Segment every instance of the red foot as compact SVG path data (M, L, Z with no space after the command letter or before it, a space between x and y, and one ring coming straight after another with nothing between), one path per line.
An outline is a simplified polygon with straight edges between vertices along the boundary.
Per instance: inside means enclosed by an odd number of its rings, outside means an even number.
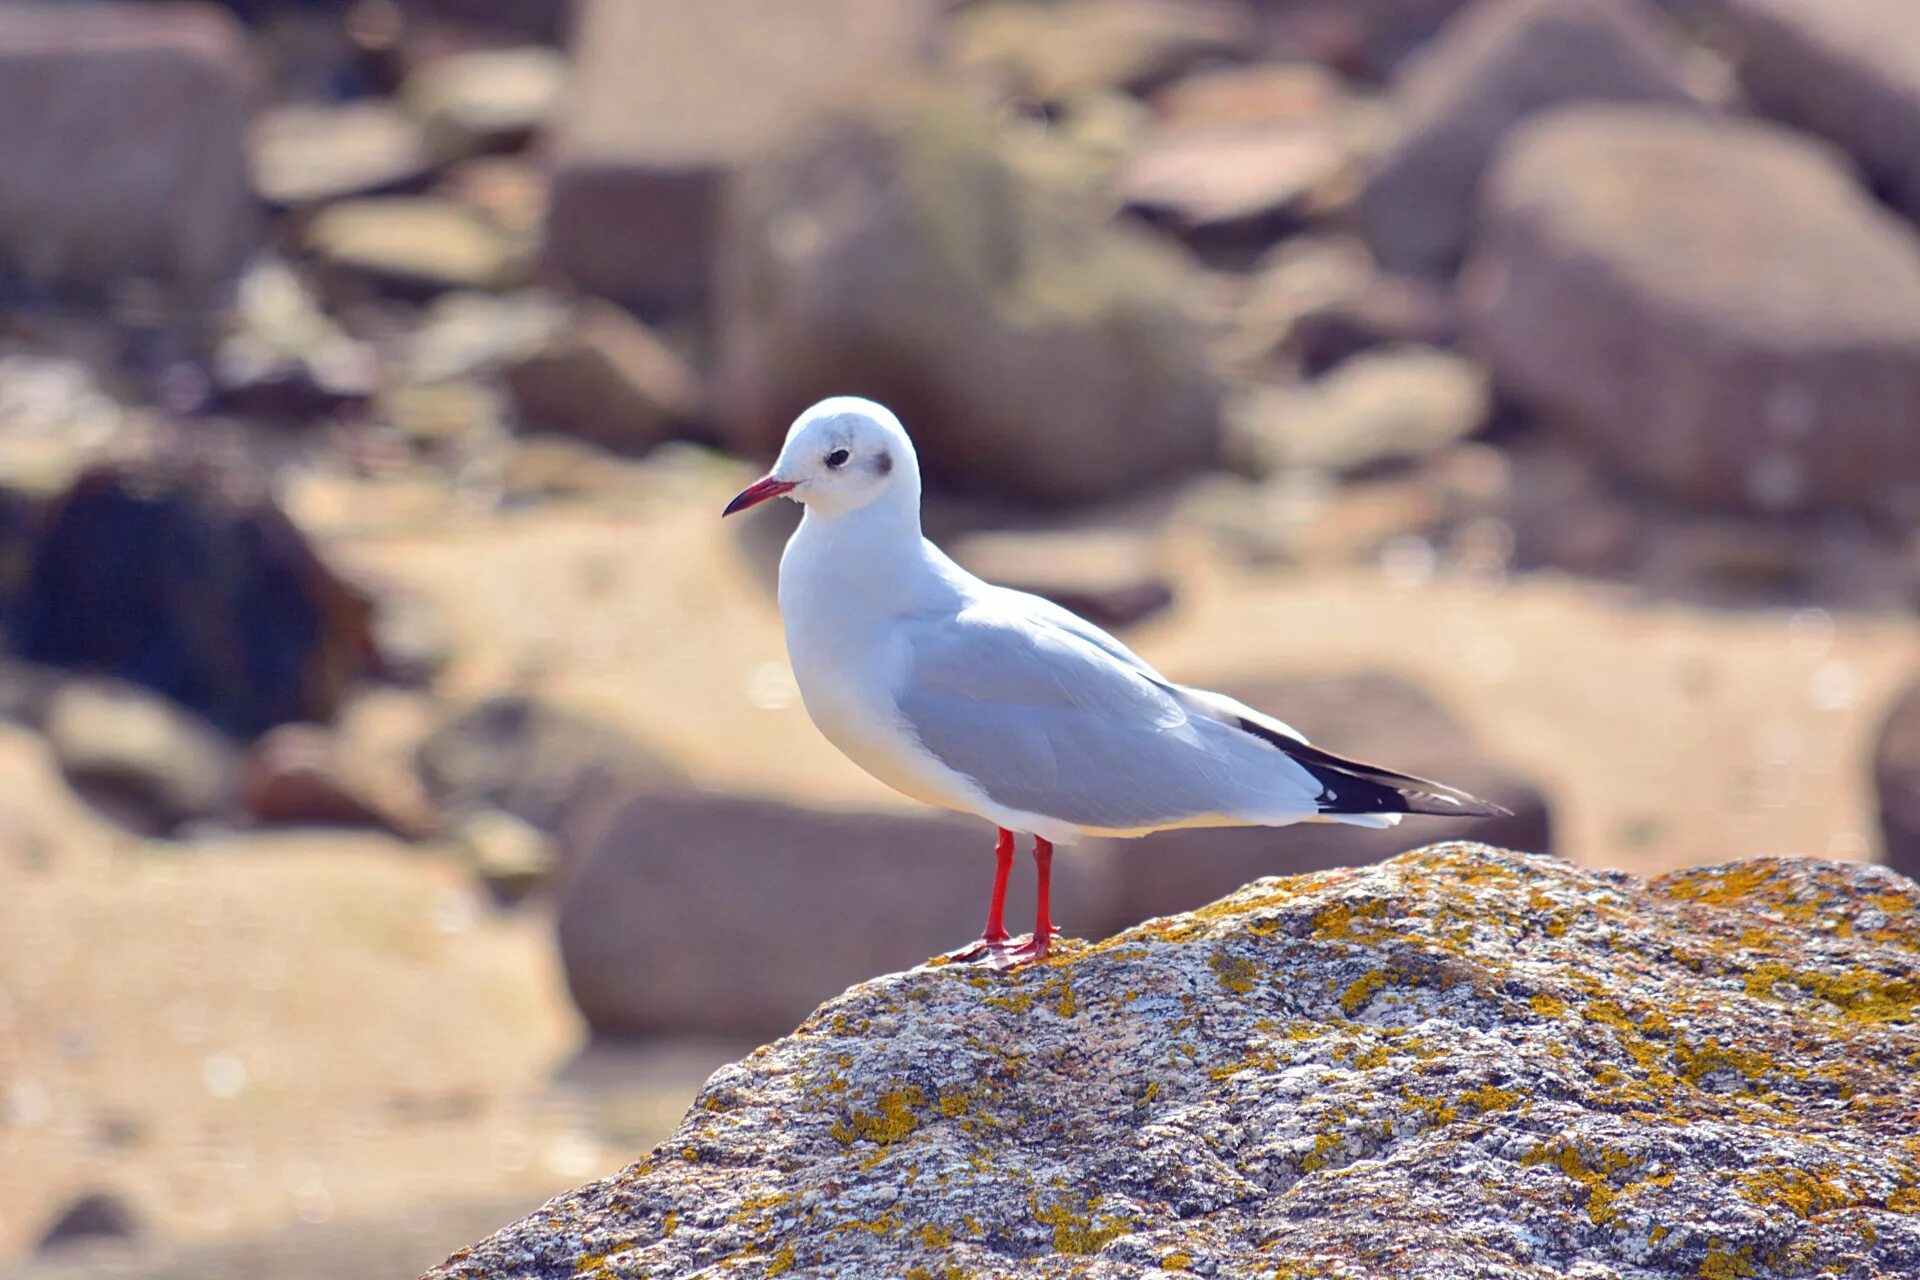
M985 936L966 946L943 954L941 958L948 963L961 964L985 961L998 967L996 957L1009 946L1011 939L1003 932L996 936Z
M1050 954L1052 940L1056 933L1051 930L1037 938L1032 935L1022 935L1000 945L984 962L996 970L1007 970L1044 959Z

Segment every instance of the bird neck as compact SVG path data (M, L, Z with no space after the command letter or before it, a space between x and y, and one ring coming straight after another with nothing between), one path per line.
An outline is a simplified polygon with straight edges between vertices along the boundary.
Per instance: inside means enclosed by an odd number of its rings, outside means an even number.
M893 494L886 494L855 510L825 515L809 507L789 544L781 568L782 608L787 609L790 592L798 595L803 581L805 594L816 600L864 600L904 607L938 579L922 535L918 502L899 502Z

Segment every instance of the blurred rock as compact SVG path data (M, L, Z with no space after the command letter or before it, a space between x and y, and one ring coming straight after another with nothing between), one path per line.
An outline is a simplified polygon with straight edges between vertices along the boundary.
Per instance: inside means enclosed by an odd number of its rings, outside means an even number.
M1278 53L1311 59L1367 80L1387 79L1436 35L1469 0L1283 0L1279 3L1268 0L1261 4L1262 43Z
M1635 0L1481 0L1398 78L1394 94L1401 117L1399 136L1377 162L1360 202L1360 223L1380 262L1390 270L1412 274L1451 274L1467 247L1481 176L1505 134L1531 114L1573 101L1596 100L1684 105L1696 101L1686 82L1681 51L1659 27L1659 17Z
M1090 90L1110 88L1139 89L1167 78L1208 57L1233 56L1252 43L1256 25L1251 10L1238 0L1058 0L1049 4L1029 0L989 0L966 7L954 18L948 45L949 61L965 75L982 78L1011 95L1039 101L1063 101Z
M83 475L56 503L37 542L17 609L16 646L28 659L107 673L156 689L231 732L250 736L287 721L329 719L346 688L374 665L367 599L332 572L269 496L237 474L158 460L98 467Z
M993 828L977 820L820 811L733 795L676 790L635 798L614 815L566 887L558 923L559 944L574 1000L597 1033L620 1035L676 1031L759 1034L790 1026L832 991L979 936L993 879ZM1060 848L1055 861L1054 916L1068 932L1083 932L1114 915L1102 844ZM1031 926L1033 873L1023 846L1008 899L1007 921L1015 931Z
M450 834L456 853L504 906L516 903L550 883L561 863L559 847L552 836L520 818L498 810L479 810L461 821Z
M166 835L188 823L225 814L231 807L234 765L232 748L210 725L147 690L117 681L76 677L53 691L45 707L43 729L58 766L73 788L117 820L144 834Z
M373 793L357 784L342 753L340 740L329 728L308 724L287 724L269 731L252 744L240 770L239 798L242 808L262 825L276 826L370 827L406 838L419 838L424 832L419 818L386 808Z
M433 17L480 24L487 27L511 30L522 35L552 40L562 33L570 6L567 0L409 0L408 8Z
M558 838L570 850L604 814L604 805L638 789L677 782L679 771L622 733L524 696L499 696L476 704L448 721L421 744L417 764L429 795L444 813L457 819L486 810L500 810Z
M502 377L524 429L568 433L622 453L642 453L700 414L703 395L698 375L672 347L623 309L598 299L585 299L575 310L568 325L545 344L504 367Z
M380 366L375 348L346 334L321 308L299 275L279 258L264 256L254 259L240 279L236 301L213 363L218 405L224 410L257 418L305 423L373 393Z
M1083 194L1024 177L986 120L956 101L914 95L833 117L743 174L730 206L718 300L721 370L715 381L721 436L740 453L771 457L795 413L823 395L858 392L889 403L913 432L923 464L936 481L1052 501L1085 500L1172 477L1207 463L1219 448L1217 392L1195 326L1181 307L1191 276L1177 250L1111 226Z
M483 155L452 165L436 185L436 193L472 211L511 236L536 244L541 243L548 213L550 180L543 168L521 155Z
M970 571L994 583L1039 595L1105 627L1123 628L1156 614L1174 601L1175 589L1152 537L1119 531L1069 530L1045 532L995 532L970 535L950 545L953 556Z
M250 143L253 184L263 198L280 205L299 206L392 189L419 180L429 171L430 159L422 129L411 118L383 101L366 101L333 106L287 105L265 112L253 127Z
M423 311L419 327L407 335L399 353L402 373L411 382L427 383L465 378L487 373L542 348L562 332L571 315L567 302L546 290L530 289L504 294L461 291L439 295Z
M1826 0L1812 4L1791 0L1701 0L1701 6L1717 18L1730 36L1742 81L1763 109L1828 138L1846 150L1909 215L1920 220L1920 100L1920 39L1916 39L1916 14L1908 0Z
M480 50L435 59L412 73L401 88L400 100L421 125L437 155L456 157L524 143L556 117L567 82L568 63L559 52L538 45L510 49Z
M722 184L737 164L774 141L817 104L857 93L875 78L917 61L931 44L934 7L930 0L817 0L802 7L778 0L582 0L574 21L575 76L555 133L552 196L545 251L546 264L587 291L654 307L683 305L707 293Z
M1117 192L1128 204L1190 233L1243 229L1269 237L1274 219L1312 216L1332 206L1356 163L1348 116L1350 105L1337 79L1322 69L1299 63L1213 68L1174 82L1153 96L1155 123L1133 149L1117 178Z
M427 456L450 460L468 455L478 447L503 440L507 432L505 399L497 387L474 379L459 379L427 383L409 383L387 388L374 400L374 414Z
M636 478L605 450L570 437L551 435L523 435L516 439L502 474L502 500L512 505L569 499L632 500L636 492Z
M141 1234L140 1217L126 1200L110 1192L96 1191L84 1194L73 1200L43 1232L36 1246L37 1251L63 1250L75 1245L106 1240L127 1241Z
M0 269L35 287L94 293L123 287L129 278L156 280L190 301L207 301L230 279L259 241L261 223L248 178L245 132L257 79L242 27L223 9L207 2L159 5L69 2L0 4L0 172L5 174L6 198L0 202Z
M1351 474L1427 457L1482 429L1492 409L1487 374L1470 359L1428 348L1384 348L1354 356L1318 380L1297 386L1252 387L1229 414L1237 446L1260 471L1296 467Z
M319 211L306 230L306 247L331 268L407 287L427 289L505 289L525 280L530 264L530 247L489 220L451 201L433 197L394 196L339 201Z
M1330 752L1450 784L1514 810L1512 817L1471 821L1407 816L1399 826L1378 831L1335 824L1298 824L1284 829L1228 828L1165 832L1140 839L1113 841L1112 854L1119 891L1109 931L1144 919L1197 907L1253 878L1373 863L1435 839L1474 838L1536 853L1551 848L1549 804L1537 784L1479 749L1468 731L1418 687L1391 675L1367 674L1332 678L1292 678L1229 684L1223 691L1286 722Z
M1910 686L1895 699L1882 724L1873 751L1872 773L1878 801L1882 858L1892 868L1911 878L1920 879L1920 682Z
M1377 348L1405 344L1430 347L1452 346L1459 339L1459 312L1452 293L1413 277L1373 276L1354 293L1301 307L1277 349L1282 360L1308 376L1318 376L1360 354Z
M1828 505L1920 516L1920 436L1909 427L1920 414L1920 240L1856 189L1845 167L1823 147L1769 126L1644 108L1589 107L1545 119L1517 138L1489 183L1485 230L1468 283L1476 330L1504 386L1571 429L1611 464L1673 500L1776 512Z

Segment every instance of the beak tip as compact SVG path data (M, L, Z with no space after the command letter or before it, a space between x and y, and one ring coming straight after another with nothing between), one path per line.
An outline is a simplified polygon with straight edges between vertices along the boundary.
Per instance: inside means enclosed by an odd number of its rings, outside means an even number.
M732 499L723 510L722 518L733 515L756 505L770 498L781 496L796 487L796 482L781 481L770 475L762 478L743 490Z

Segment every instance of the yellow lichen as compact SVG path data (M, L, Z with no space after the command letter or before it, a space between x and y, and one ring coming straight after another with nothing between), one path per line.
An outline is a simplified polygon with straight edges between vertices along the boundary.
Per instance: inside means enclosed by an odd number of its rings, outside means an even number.
M1208 964L1220 985L1231 992L1244 995L1252 991L1258 972L1253 964L1247 959L1219 951L1209 957Z
M876 1111L855 1111L850 1118L836 1122L830 1129L830 1134L843 1145L851 1145L855 1140L865 1139L886 1147L905 1138L917 1128L919 1122L912 1109L924 1105L924 1094L918 1085L883 1092L876 1100Z
M1697 1280L1744 1280L1757 1274L1752 1259L1751 1246L1743 1246L1737 1251L1727 1251L1716 1239L1711 1244L1696 1273Z
M1090 1202L1082 1203L1070 1196L1065 1196L1046 1206L1036 1192L1031 1198L1031 1210L1036 1221L1053 1227L1054 1248L1057 1253L1082 1256L1094 1254L1111 1242L1133 1229L1134 1221L1124 1215L1094 1216L1102 1200L1097 1196Z
M1844 1184L1831 1178L1800 1169L1788 1167L1755 1170L1739 1177L1739 1193L1750 1202L1764 1206L1783 1206L1800 1218L1811 1218L1816 1214L1858 1203L1861 1198Z
M769 1277L779 1276L793 1269L796 1264L794 1248L789 1244L781 1247L768 1262L765 1273Z
M1563 1017L1568 1007L1564 1002L1545 992L1534 994L1530 1002L1530 1008L1536 1014L1543 1017L1556 1018Z
M1376 993L1390 981L1390 973L1384 969L1376 969L1353 981L1343 992L1339 999L1340 1006L1347 1015L1353 1016L1371 1000Z

